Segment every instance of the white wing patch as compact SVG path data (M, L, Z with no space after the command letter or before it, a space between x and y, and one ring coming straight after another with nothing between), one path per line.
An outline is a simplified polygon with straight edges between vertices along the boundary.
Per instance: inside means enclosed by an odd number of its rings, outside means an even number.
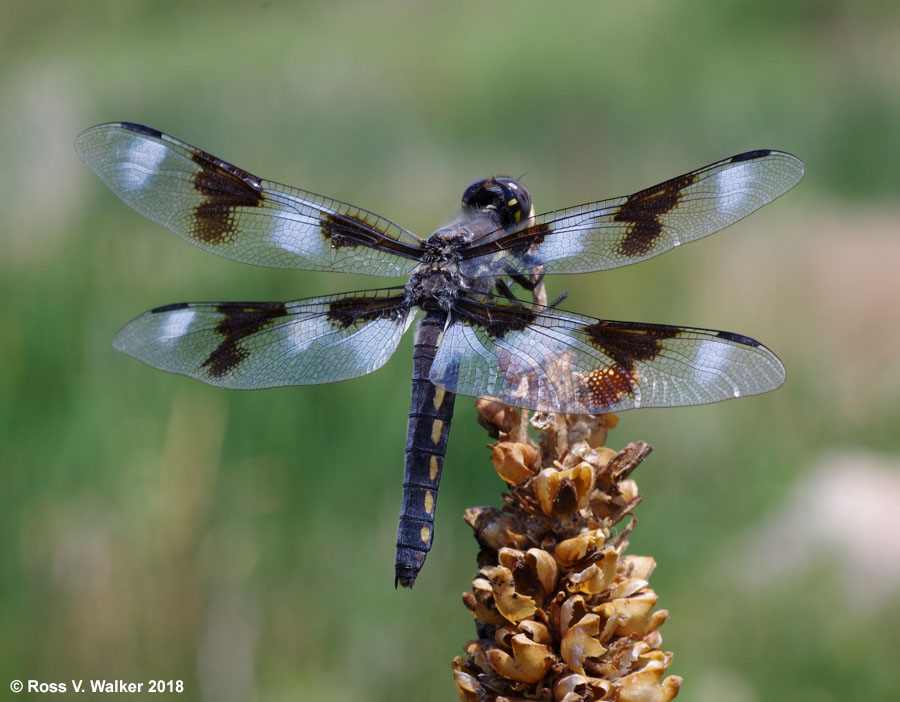
M298 354L306 351L314 341L334 331L332 324L328 321L324 315L318 314L295 320L285 325L285 334L292 354Z
M133 190L137 190L145 186L149 179L157 175L160 166L167 155L168 149L164 143L146 139L134 139L128 150L128 154L124 163L121 167L123 172L123 186Z
M727 345L709 340L699 341L694 358L694 380L699 386L724 385L730 388L732 397L736 398L741 396L741 391L738 385L738 379L734 376L746 367L747 357L747 347L735 345Z
M189 309L172 311L165 320L160 339L165 342L174 345L188 330L196 315L196 311Z
M721 212L728 214L735 214L741 212L744 208L750 186L753 182L754 170L759 170L754 162L746 162L723 170L716 176L717 198L716 208Z

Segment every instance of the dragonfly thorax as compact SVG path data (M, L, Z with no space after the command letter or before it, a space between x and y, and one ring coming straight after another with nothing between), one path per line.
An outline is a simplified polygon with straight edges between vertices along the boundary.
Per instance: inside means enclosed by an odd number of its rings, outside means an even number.
M465 249L473 243L498 231L498 219L494 212L484 212L473 216L465 217L434 232L424 244L424 254L406 286L406 301L415 306L432 300L448 312L463 291L490 292L496 281L496 276L471 277L463 273L460 265Z
M437 306L446 311L451 309L459 297L463 282L458 272L458 268L454 264L446 268L428 268L414 272L405 287L406 304L424 309Z

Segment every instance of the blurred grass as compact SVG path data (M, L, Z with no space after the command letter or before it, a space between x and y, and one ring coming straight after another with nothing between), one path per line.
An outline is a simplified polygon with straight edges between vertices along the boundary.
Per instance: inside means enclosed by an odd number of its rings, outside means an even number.
M385 368L367 378L326 386L234 394L156 372L114 353L109 342L120 325L146 308L178 300L289 299L376 286L380 281L243 267L191 248L121 205L77 160L70 144L81 128L122 118L154 125L262 175L363 205L425 235L452 215L464 184L488 173L524 174L540 210L622 194L728 155L760 146L787 149L805 158L809 175L795 192L724 234L637 267L551 282L551 294L569 290L568 309L599 316L724 328L756 336L779 352L789 369L788 384L775 394L719 406L625 414L610 444L645 438L657 449L636 477L646 495L632 547L659 560L655 588L673 617L662 631L690 700L893 700L900 598L894 596L874 616L852 616L827 570L773 585L772 596L747 594L714 573L736 538L759 522L820 456L847 444L895 457L900 453L899 284L896 279L900 142L900 13L894 2L655 2L632 3L90 3L12 2L0 6L0 296L0 651L2 679L182 678L188 699L454 699L448 661L475 631L458 598L474 566L474 544L459 516L469 504L496 503L501 486L490 468L471 403L461 398L450 443L433 552L413 592L393 592L392 558L411 365L409 339Z

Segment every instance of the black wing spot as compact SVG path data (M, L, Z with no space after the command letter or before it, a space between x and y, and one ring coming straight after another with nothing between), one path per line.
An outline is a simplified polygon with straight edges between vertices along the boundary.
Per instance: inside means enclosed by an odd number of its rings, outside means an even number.
M162 313L166 312L179 310L184 309L189 307L189 303L182 302L180 303L173 303L161 306L150 310L150 313Z
M745 161L752 160L765 157L771 154L773 150L765 149L757 150L747 152L733 156L730 160L731 163L735 163Z
M155 138L162 138L164 134L160 131L155 129L141 124L130 122L122 122L120 124L122 128L138 133Z
M724 331L717 332L717 336L726 340L752 347L760 347L761 343L754 339L743 335Z

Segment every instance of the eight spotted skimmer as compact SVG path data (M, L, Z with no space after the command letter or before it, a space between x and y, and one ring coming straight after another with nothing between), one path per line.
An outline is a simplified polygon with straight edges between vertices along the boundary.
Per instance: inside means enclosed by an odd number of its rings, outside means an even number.
M791 189L804 176L803 162L788 153L766 149L739 154L630 195L535 215L529 193L521 183L504 176L475 181L463 192L461 216L425 239L378 215L349 204L265 180L153 128L131 123L111 123L90 128L76 139L79 156L117 196L140 213L201 248L237 261L264 266L409 278L404 286L287 302L176 303L148 311L127 324L115 337L114 347L157 368L187 375L220 387L245 389L333 382L368 374L386 363L418 310L424 313L416 331L411 401L394 582L411 588L432 543L435 504L456 394L491 398L519 407L548 412L595 414L638 408L700 404L771 391L784 383L784 369L778 358L758 341L735 333L677 326L603 320L519 301L509 290L514 281L531 288L543 274L592 272L636 263L723 229Z

